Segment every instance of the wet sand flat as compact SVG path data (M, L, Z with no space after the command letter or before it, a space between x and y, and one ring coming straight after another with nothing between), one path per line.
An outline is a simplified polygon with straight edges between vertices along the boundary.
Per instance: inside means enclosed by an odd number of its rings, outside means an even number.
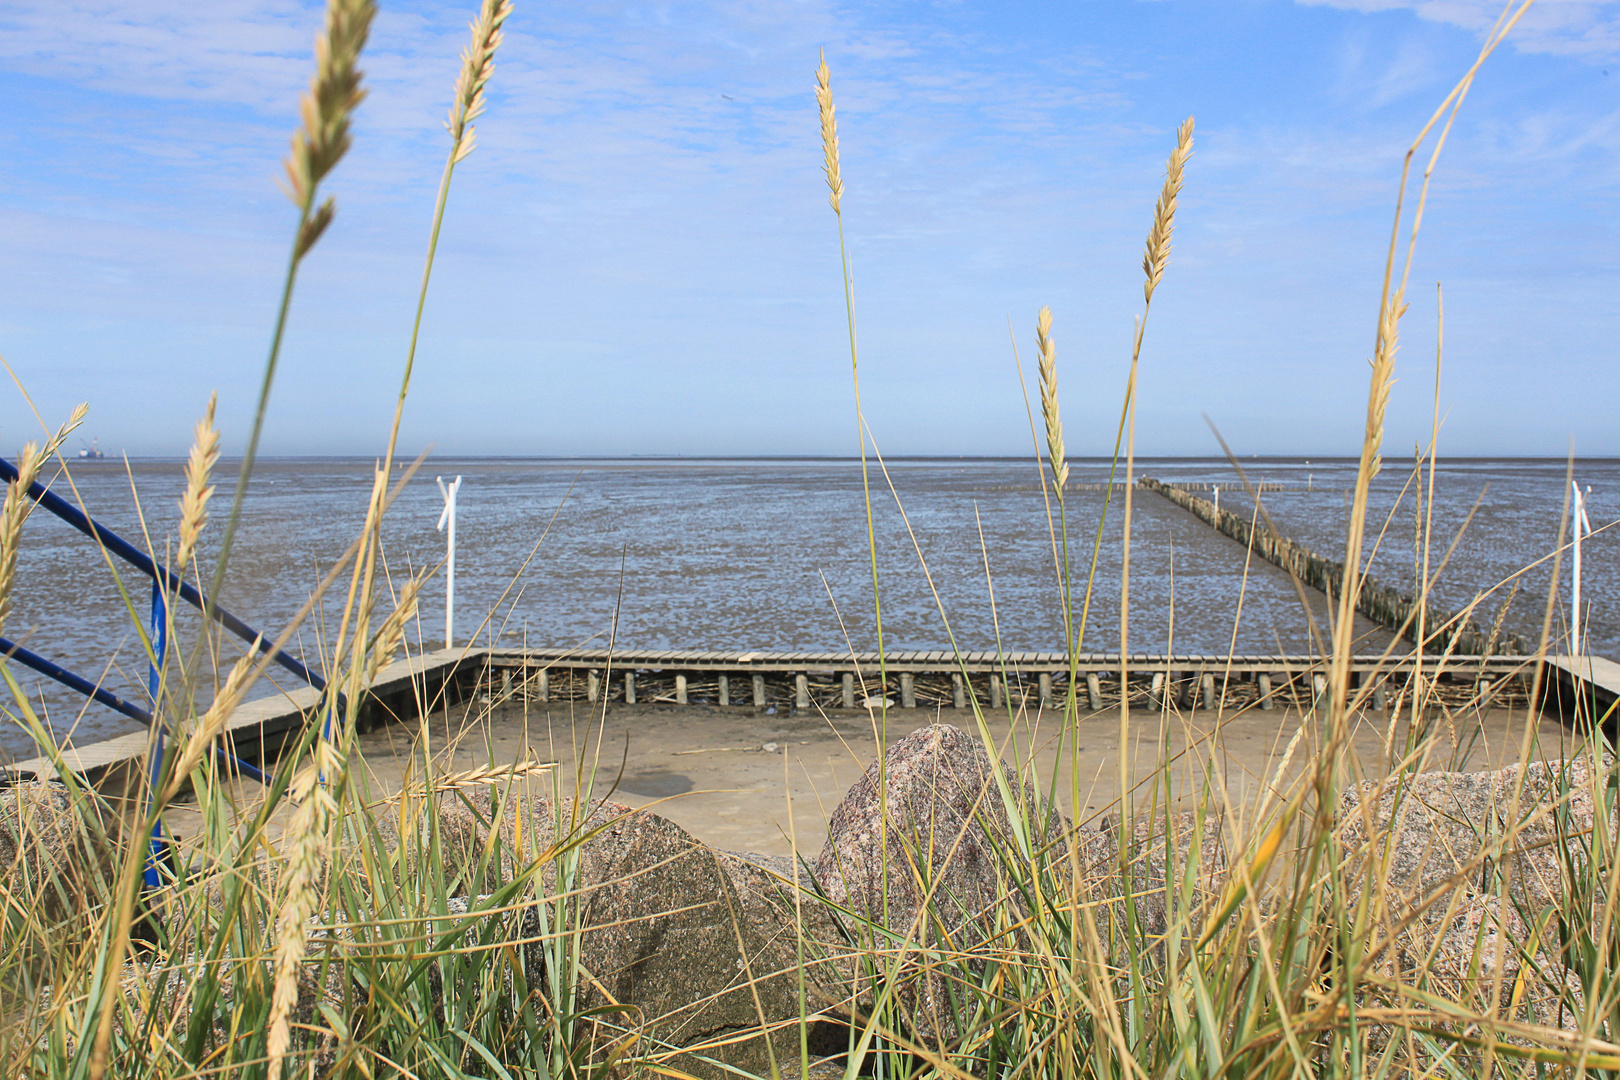
M554 789L655 809L709 844L725 849L788 855L796 846L809 858L819 851L831 812L875 756L876 728L886 720L861 710L794 714L745 708L613 704L606 707L511 702L443 713L416 723L392 725L359 737L360 750L371 789L377 797L398 789L411 757L419 770L424 746L440 773L456 774L530 758L555 763ZM1152 802L1154 775L1187 808L1207 791L1211 805L1224 810L1229 829L1242 828L1268 788L1298 776L1314 757L1318 721L1291 709L1219 715L1212 711L1132 711L1129 721L1131 776L1138 806ZM1072 740L1062 736L1061 714L1052 712L988 718L987 729L1005 761L1032 762L1042 788L1053 784L1059 806L1082 821L1106 814L1118 785L1118 710L1082 714ZM1522 708L1432 718L1426 768L1488 769L1518 760L1528 714ZM1373 712L1355 718L1352 762L1367 777L1386 773L1389 750L1406 746L1407 724ZM890 709L886 719L889 742L935 721L977 731L971 710ZM1577 741L1557 720L1541 719L1531 731L1535 758L1572 753Z

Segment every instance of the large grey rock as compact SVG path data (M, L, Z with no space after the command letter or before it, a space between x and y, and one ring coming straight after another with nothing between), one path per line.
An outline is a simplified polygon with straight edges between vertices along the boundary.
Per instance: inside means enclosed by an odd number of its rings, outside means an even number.
M950 725L936 724L918 730L892 745L882 759L871 764L831 815L826 841L812 868L829 899L894 933L926 935L936 929L953 936L981 925L1008 896L1004 861L1018 858L1019 841L995 777L991 760L980 740ZM1036 848L1044 849L1057 840L1062 822L1034 788L1004 764L1001 769ZM924 895L929 896L929 919L918 921Z
M578 812L542 798L508 799L476 790L442 811L437 825L444 848L464 868L486 859L481 885L525 860L490 858L492 833L515 852L523 835L528 858L553 849L526 908L507 918L503 933L526 940L523 969L531 987L544 985L547 957L557 954L542 941L539 904L548 905L546 922L555 927L560 903L577 915L581 1010L629 1005L631 1016L602 1012L597 1041L605 1053L625 1028L643 1027L638 1054L656 1046L668 1054L667 1065L700 1075L723 1075L707 1058L757 1073L768 1073L772 1051L783 1065L798 1058L800 1004L794 890L799 889L809 945L806 958L808 1008L819 1044L829 1035L820 1013L840 998L836 979L821 977L831 959L844 951L816 939L836 936L837 928L806 881L761 857L735 855L708 847L665 818L608 801ZM454 909L468 911L464 897Z
M1422 964L1435 987L1485 1008L1491 1007L1491 989L1500 975L1500 1006L1511 1005L1516 992L1520 1010L1538 1021L1558 1023L1557 997L1571 992L1553 932L1537 935L1533 926L1552 910L1579 919L1584 902L1574 895L1566 861L1580 861L1598 842L1590 832L1604 829L1613 842L1617 820L1596 821L1590 759L1584 756L1570 760L1540 761L1493 771L1426 773L1363 784L1344 793L1337 809L1338 833L1344 849L1347 896L1354 905L1374 886L1382 898L1380 934L1394 943L1382 959L1386 972L1410 971ZM1507 873L1505 904L1501 886ZM1549 974L1567 983L1558 987Z
M1132 926L1124 899L1127 890L1134 903L1134 930L1150 947L1159 948L1168 933L1195 934L1201 931L1205 915L1224 890L1228 871L1221 821L1217 815L1193 811L1138 813L1131 822L1131 837L1122 867L1117 818L1098 830L1080 830L1076 841L1084 871L1082 885L1085 899L1097 902L1100 934L1118 949Z
M827 839L812 868L828 899L849 911L859 942L870 949L879 967L900 956L898 999L915 1032L933 1043L951 1039L956 1030L951 979L943 967L982 968L983 957L977 954L986 941L1020 919L1022 909L1008 866L1024 861L1016 825L1009 813L991 760L980 740L946 724L921 728L897 742L867 770L831 815ZM1062 819L1017 772L1001 764L1001 771L1037 860L1043 859L1061 836ZM946 964L935 963L928 954L945 957Z

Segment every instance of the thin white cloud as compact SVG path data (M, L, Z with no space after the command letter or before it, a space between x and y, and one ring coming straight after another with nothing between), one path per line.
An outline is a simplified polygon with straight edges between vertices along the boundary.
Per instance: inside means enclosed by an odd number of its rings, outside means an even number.
M1609 0L1540 0L1525 14L1507 41L1521 51L1579 56L1599 61L1620 56L1620 4ZM1363 12L1406 10L1427 21L1459 27L1483 35L1496 25L1505 8L1502 0L1296 0L1308 6L1324 6Z
M289 86L296 87L306 78L313 38L320 25L320 9L291 0L224 0L204 5L175 0L17 0L0 11L0 63L8 69L103 90L160 98L205 99L263 108L283 108Z
M1438 81L1438 68L1432 50L1424 43L1410 38L1400 42L1391 55L1369 48L1364 40L1353 40L1344 51L1341 73L1335 93L1339 101L1361 107L1379 108L1431 87Z

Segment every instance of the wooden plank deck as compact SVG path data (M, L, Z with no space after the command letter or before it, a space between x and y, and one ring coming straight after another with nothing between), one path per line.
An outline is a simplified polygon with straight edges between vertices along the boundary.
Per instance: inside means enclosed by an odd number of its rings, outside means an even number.
M310 687L301 688L252 700L239 706L224 726L222 734L231 741L238 753L250 760L258 755L249 751L251 744L301 724L309 710L315 706L319 695ZM434 688L431 684L453 673L458 667L470 663L482 666L484 650L468 648L446 650L410 657L385 666L367 687L368 698L385 707L403 695L420 698L424 693L431 697ZM142 731L86 745L67 748L62 754L62 764L76 773L94 778L111 768L146 756L151 734ZM12 763L8 768L14 775L25 774L44 779L56 778L58 768L49 758L41 756Z

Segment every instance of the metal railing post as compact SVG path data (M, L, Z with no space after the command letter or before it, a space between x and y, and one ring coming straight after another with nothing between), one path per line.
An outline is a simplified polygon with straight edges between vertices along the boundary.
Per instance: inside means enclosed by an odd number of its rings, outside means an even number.
M157 795L165 752L166 725L160 712L159 703L163 685L163 669L166 657L167 635L166 603L160 580L154 576L151 591L151 635L152 661L150 665L148 682L151 701L151 714L154 731L153 749L149 757L149 788L146 798L146 809L150 812ZM160 886L159 864L163 854L164 842L162 821L160 817L154 820L149 841L149 850L143 876L147 888L156 888Z

